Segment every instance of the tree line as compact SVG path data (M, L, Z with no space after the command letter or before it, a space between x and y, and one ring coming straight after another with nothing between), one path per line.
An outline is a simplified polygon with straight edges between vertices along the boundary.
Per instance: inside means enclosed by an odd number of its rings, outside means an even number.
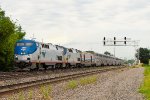
M150 49L146 48L141 48L143 47L139 48L139 50L137 50L137 53L135 55L138 60L138 58L139 56L139 60L141 61L141 63L145 64L149 64L150 56ZM104 51L104 54L109 56L113 56L110 52L106 51L105 53ZM132 59L125 62L126 63L132 63L130 64L134 63L134 60ZM139 53L138 54L138 52L139 52Z
M16 41L23 38L24 37L26 33L22 30L22 27L12 20L11 19L11 18L5 15L5 11L3 11L0 7L0 70L7 71L12 69L13 67L14 53L14 49Z
M150 54L150 49L146 48L139 48L139 51L136 52L139 52L139 58L141 62L141 63L148 64L149 64ZM138 58L138 53L136 53L136 57Z

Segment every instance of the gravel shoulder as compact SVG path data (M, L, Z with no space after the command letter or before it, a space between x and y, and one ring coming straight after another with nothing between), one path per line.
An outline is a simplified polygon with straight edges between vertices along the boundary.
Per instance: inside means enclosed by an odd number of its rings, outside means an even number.
M138 89L142 83L143 79L143 76L144 68L140 67L141 68L131 68L123 70L111 71L99 74L98 77L99 77L97 82L95 84L91 84L84 86L80 86L77 88L73 90L68 90L64 92L65 91L61 90L57 88L64 87L62 86L66 83L57 84L56 86L54 86L55 89L52 94L53 94L52 96L53 100L143 100L143 96L139 93L138 94Z

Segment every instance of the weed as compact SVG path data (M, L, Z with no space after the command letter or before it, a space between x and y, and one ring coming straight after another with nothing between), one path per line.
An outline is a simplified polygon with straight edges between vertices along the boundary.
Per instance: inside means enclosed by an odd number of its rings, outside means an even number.
M81 85L84 85L93 83L97 81L97 76L91 76L89 77L81 78L79 81Z
M25 98L22 90L19 94L18 99L19 100L25 100Z
M84 85L93 83L97 81L97 76L92 76L88 77L82 78L78 81L73 80L68 82L66 88L67 89L73 89L77 87L79 82L81 84L79 85Z
M50 85L47 86L48 92L50 94L51 94L52 88L52 86Z
M77 81L73 80L71 82L70 80L67 84L67 87L65 88L69 89L73 89L77 87L78 85Z
M13 96L12 96L7 99L9 100L15 100Z
M44 100L51 100L50 93L51 95L51 89L52 91L51 86L51 85L46 86L48 85L44 86L43 84L40 88L41 93Z
M29 100L32 100L33 98L33 91L31 90L29 90L28 97Z

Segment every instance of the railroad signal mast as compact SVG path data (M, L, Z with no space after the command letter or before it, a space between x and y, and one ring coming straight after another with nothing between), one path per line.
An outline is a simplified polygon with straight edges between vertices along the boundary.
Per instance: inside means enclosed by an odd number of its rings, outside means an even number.
M124 37L124 41L125 39L124 43L126 46L126 37Z
M129 38L125 37L121 39L119 39L117 40L115 36L113 39L108 38L107 40L105 36L103 39L103 45L106 46L113 46L114 48L114 57L115 55L115 47L118 46L130 46L135 47L135 51L136 49L138 53L138 56L136 60L137 63L140 63L139 56L139 52L140 52L138 48L139 44L139 40L132 40Z
M111 39L107 39L107 41L105 36L103 40L103 45L106 46L138 46L138 42L140 42L138 40L134 40L134 41L129 38L125 37L123 38L125 39L122 39L116 40L116 38L115 36L113 40ZM127 45L127 43L128 43L128 44Z
M103 40L103 45L106 46L135 46L133 47L138 46L139 46L138 43L139 45L139 41L137 40L131 40L130 38L124 37L123 39L119 39L117 40L115 36L114 39L109 39L111 38L107 39L106 38L105 36Z

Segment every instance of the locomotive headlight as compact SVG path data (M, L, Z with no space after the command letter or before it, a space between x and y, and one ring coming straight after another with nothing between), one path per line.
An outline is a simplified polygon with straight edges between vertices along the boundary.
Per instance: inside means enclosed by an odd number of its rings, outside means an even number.
M15 56L15 60L18 60L18 56L16 54Z
M17 54L16 56L15 54L15 58L18 58Z
M27 58L27 60L30 60L30 55L28 55Z
M28 59L30 56L31 55L28 55Z

